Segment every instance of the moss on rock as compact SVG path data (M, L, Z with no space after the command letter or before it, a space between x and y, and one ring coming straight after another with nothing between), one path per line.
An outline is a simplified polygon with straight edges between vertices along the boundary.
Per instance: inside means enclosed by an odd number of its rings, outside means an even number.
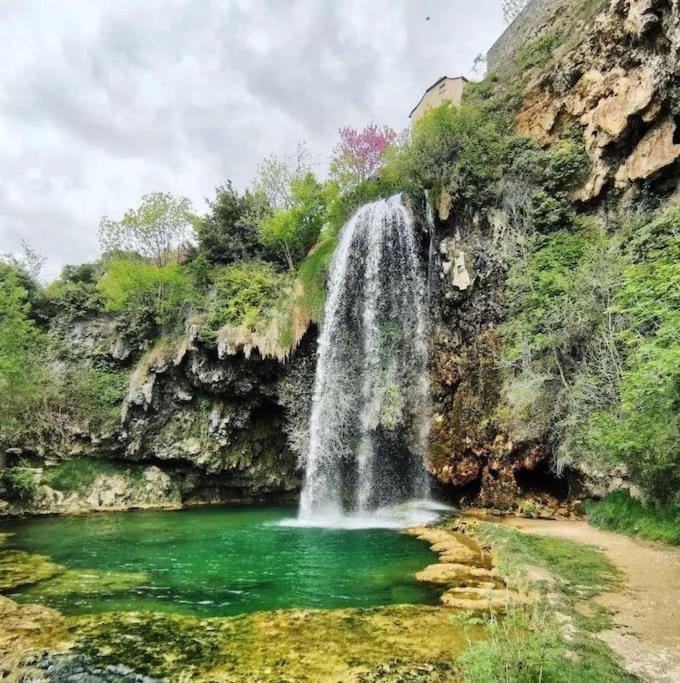
M46 556L30 554L19 550L2 550L0 554L0 591L5 591L32 584L51 578L62 572L63 568L52 562Z

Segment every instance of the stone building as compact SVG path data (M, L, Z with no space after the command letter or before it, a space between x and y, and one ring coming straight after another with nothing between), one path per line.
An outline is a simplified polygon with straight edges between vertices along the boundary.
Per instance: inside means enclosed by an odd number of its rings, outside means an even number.
M446 100L450 101L456 105L460 103L464 86L469 81L462 76L456 77L443 76L436 81L433 85L428 88L420 99L418 103L410 113L409 116L412 126L428 109L436 107Z
M537 39L548 31L555 28L557 22L565 19L565 15L571 15L579 5L572 0L528 0L525 6L494 44L488 51L486 57L487 72L499 72L512 63L517 49L530 41Z

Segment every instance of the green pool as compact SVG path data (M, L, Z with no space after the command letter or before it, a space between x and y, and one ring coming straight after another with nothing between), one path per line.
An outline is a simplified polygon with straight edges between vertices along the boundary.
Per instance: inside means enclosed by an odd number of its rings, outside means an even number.
M295 516L295 509L276 507L207 508L181 511L147 511L14 521L0 524L0 531L13 533L3 547L43 555L61 566L53 578L7 593L18 601L42 602L70 615L104 611L150 610L210 616L223 616L272 609L359 607L405 603L436 604L438 591L414 580L414 573L434 560L428 545L390 529L344 529L305 528L281 525L282 520Z

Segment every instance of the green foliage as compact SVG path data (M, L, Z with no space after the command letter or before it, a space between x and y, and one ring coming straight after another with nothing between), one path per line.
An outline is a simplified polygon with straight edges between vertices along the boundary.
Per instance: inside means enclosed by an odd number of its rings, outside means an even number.
M65 460L45 471L44 478L45 483L52 488L66 493L75 492L85 493L94 482L97 477L118 474L130 474L130 468L118 463L95 458L82 457Z
M579 332L578 328L565 329L565 317L570 311L569 306L572 302L572 292L575 286L575 275L601 242L598 234L585 231L575 234L563 230L546 235L534 235L528 243L528 258L517 262L510 272L508 280L508 298L513 314L504 329L506 345L506 357L512 361L519 360L522 354L529 354L534 363L548 358L548 368L540 367L551 371L554 351L564 348L569 349L575 341L570 335Z
M505 576L516 577L513 582L521 584L521 575L527 566L537 566L548 570L555 579L561 592L573 598L589 598L614 585L620 580L618 571L601 550L592 546L561 539L528 534L494 524L481 524L480 535L498 550L499 569Z
M28 503L32 501L37 491L37 484L33 472L30 468L18 467L12 467L3 472L2 479L7 491L10 500L16 501L22 503Z
M41 290L36 305L41 317L48 320L59 317L69 320L73 320L102 312L104 305L103 299L96 286L98 278L102 275L103 267L98 263L64 267L58 279L45 287Z
M263 192L253 192L247 191L241 196L233 187L229 180L227 184L217 187L215 199L209 202L209 213L197 221L195 227L198 240L198 253L210 264L229 264L239 261L256 259L275 260L275 256L271 249L263 245L258 225L271 211L267 197Z
M561 36L553 31L548 31L539 37L525 44L517 50L515 57L515 63L518 69L522 71L534 68L542 68L546 66L551 59L556 48L561 44L562 40Z
M191 212L191 202L186 198L177 198L169 193L156 192L144 195L138 208L128 210L119 222L106 217L101 218L99 229L100 241L105 252L130 252L152 260L159 268L168 265L179 255L179 250L190 237L195 218Z
M539 603L534 609L528 612L518 608L512 609L504 616L492 615L486 627L488 640L474 643L467 649L459 660L466 683L488 683L500 681L507 683L571 683L578 681L593 683L632 683L638 679L622 670L612 654L604 644L584 633L567 641L561 632L561 624L546 604Z
M445 102L430 110L415 124L410 139L394 146L387 156L387 161L381 173L384 179L393 186L406 189L419 188L447 188L452 195L463 199L473 206L483 206L492 197L507 147L507 139L480 107L470 104L456 106L449 102Z
M591 166L591 161L584 144L582 131L578 128L578 137L574 139L563 139L548 148L546 155L547 164L545 170L545 187L550 192L563 192L577 188L587 179Z
M299 303L315 322L320 323L323 317L326 295L326 278L329 265L338 242L337 235L330 234L323 239L318 244L301 263L298 272L298 278L303 287L303 294Z
M188 270L177 264L158 266L145 260L118 258L107 264L105 272L96 287L105 300L106 310L128 319L147 320L154 325L167 330L180 326L197 301L196 295Z
M562 462L586 461L605 468L624 462L633 480L658 501L671 501L680 484L680 461L677 445L680 441L680 265L680 211L674 209L655 215L634 216L608 237L586 228L575 232L560 231L528 239L526 256L517 260L510 271L508 297L513 311L504 329L506 365L511 368L506 383L506 413L498 418L516 424L531 419L537 426L537 436L550 430ZM520 387L526 386L533 381L529 400L512 402Z
M31 307L24 279L14 269L2 269L0 273L0 444L9 444L22 429L24 416L34 413L37 397L45 385L46 379L45 369L41 361L47 341L46 336L30 317Z
M281 290L281 280L283 276L277 273L272 265L261 261L252 261L229 265L216 271L213 275L212 299L208 305L207 328L215 334L224 324L253 326L261 319L265 311L274 304Z
M530 613L515 608L504 617L492 616L486 627L489 639L472 645L466 650L459 661L463 669L464 680L470 683L489 683L493 681L503 681L507 683L533 683L537 681L562 681L573 680L564 678L564 655L566 651L559 630L559 625L549 613L538 609Z
M600 611L587 619L574 609L575 605L617 584L620 579L618 572L599 548L561 539L530 535L496 524L480 524L477 534L493 547L498 559L498 571L520 590L530 589L543 593L550 591L550 597L539 599L531 608L509 607L505 615L491 615L486 627L488 639L472 645L459 660L465 681L483 683L489 681L570 683L574 681L594 681L610 683L636 680L620 669L610 650L591 634L607 626L609 619ZM549 586L530 582L527 577L530 568L542 567L551 581ZM565 614L568 618L569 638L564 638Z
M113 370L77 364L68 366L64 374L60 390L64 407L68 409L74 422L94 433L106 432L118 427L121 419L122 404L128 388L129 375L127 371Z
M494 72L489 72L482 81L467 83L463 89L462 103L478 107L503 130L512 130L514 126L514 116L521 105L523 98L524 88L526 84L524 75L512 74L506 74L502 77Z
M601 501L592 501L587 504L587 511L588 521L595 526L674 545L680 545L680 505L666 505L646 506L642 502L631 497L627 491L618 491L610 494Z
M392 185L383 178L372 178L354 185L347 190L342 191L337 183L331 182L327 183L324 189L325 203L325 220L324 235L335 235L361 206L365 204L395 193L399 188Z
M299 263L318 240L325 221L325 202L324 189L311 172L291 181L290 191L292 196L291 205L287 208L274 211L260 223L260 234L264 244L279 251L291 270Z

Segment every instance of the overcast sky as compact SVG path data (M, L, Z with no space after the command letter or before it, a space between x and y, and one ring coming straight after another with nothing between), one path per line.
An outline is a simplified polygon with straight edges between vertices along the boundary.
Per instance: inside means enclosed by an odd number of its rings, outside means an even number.
M242 190L253 179L259 161L269 153L292 153L298 141L305 140L320 164L325 164L340 126L385 123L399 131L408 125L408 114L426 87L442 75L470 75L474 57L488 48L504 28L498 0L24 0L0 3L0 253L19 249L22 239L49 258L43 277L53 278L62 265L93 259L98 255L97 226L102 214L117 218L146 192L162 190L189 197L197 210L204 211L204 197L213 195L215 186L229 178Z

